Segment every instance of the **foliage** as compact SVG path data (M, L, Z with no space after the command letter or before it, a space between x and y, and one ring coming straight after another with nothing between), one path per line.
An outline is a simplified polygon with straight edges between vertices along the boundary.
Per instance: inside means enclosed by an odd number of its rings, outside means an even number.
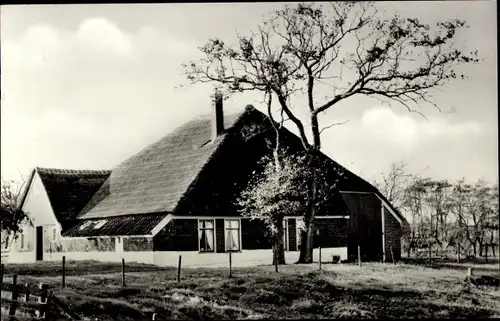
M271 235L275 235L282 223L284 216L302 216L306 208L311 203L311 196L308 188L314 170L317 179L320 183L316 200L321 200L315 205L319 206L330 201L335 190L336 184L343 176L342 170L332 168L325 163L314 167L308 166L309 158L306 153L289 153L284 149L279 149L280 165L277 169L274 157L269 155L263 157L260 162L263 169L252 177L246 189L242 191L238 201L243 216L263 221L269 229ZM335 175L333 180L331 174Z
M32 222L28 213L21 209L21 193L23 185L15 190L14 181L2 181L1 190L0 218L2 237L2 243L17 239L19 235L23 232L23 226L27 224L32 227Z

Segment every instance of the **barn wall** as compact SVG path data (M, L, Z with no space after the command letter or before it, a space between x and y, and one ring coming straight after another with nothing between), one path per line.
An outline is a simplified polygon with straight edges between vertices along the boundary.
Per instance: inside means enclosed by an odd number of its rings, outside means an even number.
M382 203L376 195L364 193L342 193L342 197L348 206L351 214L348 223L348 228L349 234L347 240L348 253L349 259L353 260L357 259L357 251L358 245L361 246L361 255L363 260L367 261L380 261L382 258L382 222L381 218L382 212Z
M385 238L385 245L386 261L393 261L392 255L393 254L395 260L399 260L401 257L401 245L402 229L400 224L392 214L384 207L384 216ZM392 247L392 253L391 255L391 245Z

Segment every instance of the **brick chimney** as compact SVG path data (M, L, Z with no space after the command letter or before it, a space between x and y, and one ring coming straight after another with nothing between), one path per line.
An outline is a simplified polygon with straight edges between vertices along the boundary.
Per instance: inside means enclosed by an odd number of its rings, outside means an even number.
M224 130L223 104L223 96L221 92L216 91L214 95L214 103L212 115L212 136L211 138L213 142L219 135L221 135Z

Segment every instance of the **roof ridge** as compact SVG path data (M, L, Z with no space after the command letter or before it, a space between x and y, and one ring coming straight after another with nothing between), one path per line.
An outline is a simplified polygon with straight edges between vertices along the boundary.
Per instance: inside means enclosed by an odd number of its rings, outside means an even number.
M97 169L96 170L86 169L75 169L53 168L37 167L39 166L35 167L35 171L42 173L49 174L59 174L80 175L86 175L105 174L109 174L113 171L111 170Z

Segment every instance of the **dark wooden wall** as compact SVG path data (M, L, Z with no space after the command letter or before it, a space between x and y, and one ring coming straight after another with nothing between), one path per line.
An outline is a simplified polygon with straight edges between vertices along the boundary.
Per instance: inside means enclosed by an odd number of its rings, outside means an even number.
M348 219L340 218L330 219L326 219L317 218L315 222L315 231L316 229L314 240L314 247L343 247L347 246L348 226Z
M195 219L174 219L167 224L154 238L154 251L199 251L198 236L198 226L197 228L198 221Z
M386 261L393 261L392 255L394 255L394 260L399 260L401 257L401 246L402 228L400 224L392 214L388 210L384 208L384 215L385 235L385 239ZM392 247L392 254L391 252L391 245Z
M382 258L382 233L381 208L382 204L376 195L372 194L356 193L342 193L342 197L348 206L351 214L348 223L349 234L347 238L348 252L349 259L357 259L357 247L361 245L361 255L363 260L374 261L380 261Z

